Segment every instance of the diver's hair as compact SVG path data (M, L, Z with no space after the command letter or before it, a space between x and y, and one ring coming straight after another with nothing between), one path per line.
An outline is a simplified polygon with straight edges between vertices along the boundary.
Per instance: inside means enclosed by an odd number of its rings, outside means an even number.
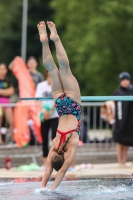
M64 162L64 149L69 141L70 137L71 139L72 134L72 132L69 137L67 139L61 146L57 153L53 155L52 160L52 167L57 171L59 171L62 166Z

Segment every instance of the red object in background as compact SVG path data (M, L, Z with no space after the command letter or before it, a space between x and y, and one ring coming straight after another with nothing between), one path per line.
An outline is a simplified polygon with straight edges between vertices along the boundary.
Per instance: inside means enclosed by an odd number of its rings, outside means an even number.
M14 109L14 128L15 130L14 139L18 146L18 147L22 147L26 145L30 140L30 133L27 121L29 118L29 113L30 115L30 119L32 119L34 123L33 127L36 134L36 138L39 143L42 143L42 138L40 128L41 125L40 120L38 116L39 111L40 113L40 109L37 105L36 101L32 101L32 103L35 105L31 107L31 101L27 101L26 103L23 101L18 101ZM20 98L27 97L33 97L35 96L35 92L36 90L34 82L26 65L21 57L17 56L13 61L12 72L17 79L18 80L19 92L19 96ZM22 116L23 113L23 118ZM20 69L21 67L21 71Z
M5 163L5 167L8 171L11 167L11 158L10 157L6 157Z

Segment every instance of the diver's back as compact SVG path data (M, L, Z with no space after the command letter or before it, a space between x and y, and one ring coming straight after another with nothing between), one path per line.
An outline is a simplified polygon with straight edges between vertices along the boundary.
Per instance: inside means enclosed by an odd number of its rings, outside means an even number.
M70 130L76 129L76 128L78 124L78 122L75 116L71 115L63 115L65 116L61 116L59 121L58 130L63 131L61 132L66 132Z

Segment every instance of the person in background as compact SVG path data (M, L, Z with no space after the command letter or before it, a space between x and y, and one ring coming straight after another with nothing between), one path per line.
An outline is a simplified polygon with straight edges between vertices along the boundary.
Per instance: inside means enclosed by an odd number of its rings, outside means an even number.
M44 77L43 77L42 73L41 73L36 70L38 63L35 57L34 56L30 56L27 61L27 63L26 63L31 76L33 81L35 85L35 89L39 83L43 81L44 81ZM28 124L30 132L31 137L30 144L30 145L34 145L35 144L34 129L32 128L32 124L34 123L32 119L29 117Z
M129 146L133 146L133 102L131 101L118 101L116 102L115 103L115 117L116 123L115 121L114 136L114 140L116 143L116 148L117 156L119 167L126 167L127 155ZM133 87L130 82L131 76L130 78L130 74L126 72L122 72L119 76L119 81L120 83L117 89L115 90L114 95L117 96L124 96L133 95Z
M37 145L42 143L42 139L40 131L40 124L41 126L40 120L38 116L39 111L39 107L37 106L36 101L24 102L26 101L18 101L14 109L14 125L15 133L14 138L19 148L20 147L24 147L29 144L29 143L31 139L31 129L34 136L34 143L35 141ZM17 55L9 65L9 68L18 81L19 97L20 98L28 97L31 98L35 96L35 92L36 90L35 85L28 69L22 58L18 56ZM28 122L29 118L31 120Z
M56 135L56 131L58 126L58 115L55 108L54 104L54 100L50 100L48 101L43 101L39 102L40 104L41 111L40 115L41 121L41 132L43 141L42 145L43 155L43 165L42 169L45 169L46 163L47 158L49 150L49 131L51 128L52 132L52 140L54 139ZM35 97L43 97L47 98L48 97L52 98L51 80L48 70L47 72L46 70L45 74L45 78L46 80L42 82L37 85Z
M8 71L6 65L3 63L1 63L0 66L0 102L1 106L3 104L10 104L10 98L14 93L14 88L12 83L8 80L7 76L6 76ZM10 128L10 144L14 144L15 143L14 140L14 136L13 131L14 127L13 116L13 111L11 107L7 105L8 106L5 106L1 108L0 123L0 129L1 127L4 114L5 116ZM2 139L1 142L2 143L3 143Z
M38 64L36 58L32 56L28 58L27 62L27 66L31 75L33 80L35 84L35 88L37 85L37 84L43 81L44 81L43 75L39 72L36 70Z

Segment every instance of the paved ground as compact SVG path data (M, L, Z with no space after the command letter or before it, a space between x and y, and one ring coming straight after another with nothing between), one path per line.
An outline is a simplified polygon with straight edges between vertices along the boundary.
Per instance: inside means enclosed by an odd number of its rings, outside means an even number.
M113 143L89 143L78 147L76 153L75 161L77 165L84 163L100 164L101 163L116 163L117 161L115 146L115 144ZM36 162L40 165L42 165L42 147L40 146L28 146L24 148L17 148L10 146L6 145L8 146L2 147L4 146L0 146L0 168L4 168L5 166L5 160L8 155L11 159L11 163L12 167L16 167L24 164L28 165L32 162ZM130 148L128 152L128 162L133 162L133 148Z
M88 144L78 147L76 154L76 164L77 164L74 171L68 172L66 173L65 178L66 179L87 178L91 178L96 177L94 178L107 177L129 177L133 178L133 149L131 149L128 153L128 168L120 168L118 167L115 149L115 144L109 143L111 144L106 144L102 143L104 144ZM43 172L41 171L15 171L14 169L8 170L4 169L5 165L5 158L10 155L12 162L12 167L19 166L25 164L29 165L31 162L35 162L36 160L39 165L43 164L42 163L42 151L40 146L29 146L25 148L17 149L19 148L15 148L3 147L4 146L0 147L0 178L9 178L9 177L13 178L17 177L18 178L25 178L29 177L30 178L34 177L38 178L43 176ZM95 163L91 165L80 164L83 163ZM57 172L53 172L52 177L53 178L55 177L56 173Z
M85 166L86 165L78 165L76 166L74 171L68 172L66 173L65 178L65 179L69 179L88 178L99 178L103 177L126 178L133 178L133 163L129 162L127 163L128 167L126 168L119 168L117 164L118 163L106 164L97 164ZM9 170L3 169L1 167L0 172L0 178L13 178L17 177L22 178L42 177L43 173L42 171L32 171L28 172L22 171L17 171L13 169ZM57 172L53 172L52 177L53 178L55 177L56 173Z

